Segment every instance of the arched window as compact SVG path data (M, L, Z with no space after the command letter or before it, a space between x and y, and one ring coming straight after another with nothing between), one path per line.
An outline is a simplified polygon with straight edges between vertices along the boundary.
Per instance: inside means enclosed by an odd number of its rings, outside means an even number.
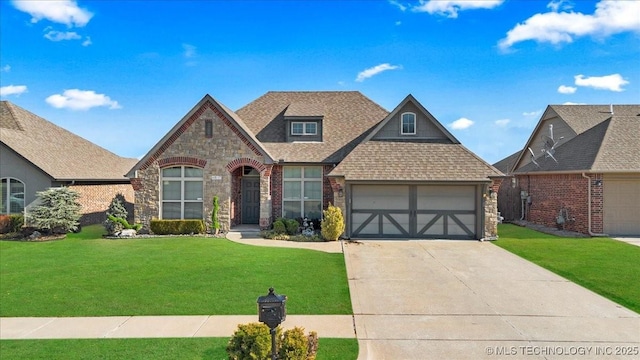
M406 112L408 113L403 113L401 116L401 134L404 135L411 135L416 134L416 116L414 113Z
M162 219L203 219L203 169L186 166L178 166L161 169L161 187L160 191L161 203L161 215Z
M2 178L0 184L1 195L0 202L0 214L10 214L21 213L24 211L25 203L25 186L23 182L14 178Z

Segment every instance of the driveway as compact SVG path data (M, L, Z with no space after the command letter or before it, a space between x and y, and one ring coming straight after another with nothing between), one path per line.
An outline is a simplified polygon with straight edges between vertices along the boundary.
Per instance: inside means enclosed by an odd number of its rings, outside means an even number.
M367 241L345 244L345 256L360 352L359 359L561 359L640 358L640 315L487 242L463 241Z

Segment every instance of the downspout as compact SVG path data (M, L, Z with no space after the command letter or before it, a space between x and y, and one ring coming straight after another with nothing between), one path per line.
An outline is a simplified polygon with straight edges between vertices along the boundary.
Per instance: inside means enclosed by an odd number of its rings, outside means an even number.
M599 233L593 233L591 229L592 228L591 205L591 179L584 173L582 173L582 177L588 179L588 232L589 236L598 237L608 236L607 234Z

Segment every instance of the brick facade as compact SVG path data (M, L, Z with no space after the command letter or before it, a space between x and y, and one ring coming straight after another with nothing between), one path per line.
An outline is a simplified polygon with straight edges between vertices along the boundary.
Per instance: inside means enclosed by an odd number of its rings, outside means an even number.
M76 191L80 196L78 200L82 207L81 210L82 216L80 220L81 225L100 224L106 220L106 212L113 198L119 193L124 196L126 203L124 204L129 214L129 220L133 220L134 210L133 204L134 200L134 191L131 184L95 184L83 185L76 184L67 186L72 190Z
M535 175L517 175L517 181L521 190L527 191L531 199L531 204L527 208L525 220L550 227L563 228L556 222L562 208L567 211L568 219L563 226L565 230L573 231L588 234L590 230L595 233L601 233L603 229L603 197L602 186L595 185L597 180L602 180L602 174L588 174L590 181L580 174L555 174ZM587 201L589 181L591 182L591 229L588 229L588 205Z

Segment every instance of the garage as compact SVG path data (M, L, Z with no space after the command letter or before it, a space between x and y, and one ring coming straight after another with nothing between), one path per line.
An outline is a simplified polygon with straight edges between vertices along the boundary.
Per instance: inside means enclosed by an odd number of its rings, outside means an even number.
M427 238L450 239L478 239L478 234L480 199L479 193L480 185L423 185L419 184L393 185L356 184L350 186L350 233L352 238Z
M638 214L640 214L640 176L605 175L603 181L604 219L604 233L611 235L640 235L640 221L638 221Z

